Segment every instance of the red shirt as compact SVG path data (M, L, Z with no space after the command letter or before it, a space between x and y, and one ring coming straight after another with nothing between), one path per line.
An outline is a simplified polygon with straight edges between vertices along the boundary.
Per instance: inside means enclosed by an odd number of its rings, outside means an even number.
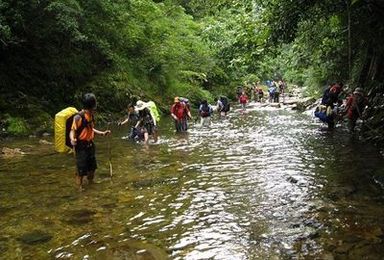
M172 105L171 109L171 113L175 115L179 120L183 119L187 116L188 110L189 112L187 105L185 103L179 102Z
M351 119L360 117L362 112L363 112L364 108L368 103L367 99L364 97L360 97L364 100L360 101L363 102L360 106L356 103L357 95L353 94L349 96L347 100L346 107L348 108L347 113L348 118L350 118Z
M241 95L239 99L240 103L242 104L246 104L248 100L248 97L245 95Z

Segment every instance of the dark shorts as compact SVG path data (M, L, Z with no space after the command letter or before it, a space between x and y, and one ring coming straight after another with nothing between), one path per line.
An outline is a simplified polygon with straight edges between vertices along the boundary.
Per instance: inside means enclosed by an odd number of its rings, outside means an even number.
M76 158L78 174L80 176L86 176L89 172L93 172L97 169L97 165L95 155L95 146L93 142L79 142L76 146Z
M144 128L145 128L148 134L148 135L152 135L156 132L157 128L154 124L149 123L145 123L147 124L144 124Z
M175 127L177 132L186 132L188 128L188 124L186 119L181 119L183 120L179 120L175 121Z

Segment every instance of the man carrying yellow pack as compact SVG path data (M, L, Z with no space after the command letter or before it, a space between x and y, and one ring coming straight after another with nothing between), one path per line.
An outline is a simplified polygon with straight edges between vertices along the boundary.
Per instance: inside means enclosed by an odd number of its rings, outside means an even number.
M79 186L79 190L83 190L83 181L84 177L87 177L89 183L93 182L95 170L96 170L97 166L95 155L95 146L93 142L94 134L102 135L104 136L109 134L112 132L110 130L100 131L94 128L94 114L96 110L97 104L95 95L91 93L86 93L83 98L83 109L79 113L74 116L72 125L70 133L70 137L71 143L75 149L76 155L77 172L76 177L76 182Z

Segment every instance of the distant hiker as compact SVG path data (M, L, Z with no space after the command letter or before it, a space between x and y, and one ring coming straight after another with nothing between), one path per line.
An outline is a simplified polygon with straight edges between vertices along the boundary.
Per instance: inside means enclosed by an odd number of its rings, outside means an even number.
M139 119L135 127L137 129L139 136L141 136L145 144L147 144L149 140L149 136L152 136L155 143L158 141L157 126L157 124L155 116L151 112L149 104L144 102L140 100L138 100L136 104L135 110L138 111L139 115Z
M203 100L200 105L199 109L199 113L201 118L201 125L204 126L209 126L211 122L211 116L213 112L213 109L211 105L209 104L208 104L207 100Z
M175 97L174 99L174 103L171 108L171 115L175 122L175 127L177 132L186 132L188 128L188 124L187 120L192 118L188 104L184 102L181 102L179 97Z
M135 108L133 104L129 104L127 109L128 113L127 118L123 121L118 123L119 126L129 123L130 127L130 132L128 137L130 140L134 140L138 137L138 133L135 127L137 123L139 120L139 114L136 110L135 112Z
M275 103L279 103L280 99L280 89L277 82L275 82L275 89L276 89L273 100Z
M261 102L263 102L264 97L264 93L262 88L258 85L257 86L255 90L256 101Z
M274 83L272 82L268 88L269 97L269 101L270 103L274 102L275 98L276 90L277 89Z
M79 190L83 190L83 181L84 177L87 177L89 183L93 182L95 170L96 170L97 166L95 155L95 146L93 142L94 134L102 135L104 136L109 134L112 132L110 130L100 131L94 128L94 114L96 110L97 104L95 95L91 93L88 93L84 95L82 103L83 103L83 109L79 113L74 116L72 125L70 133L70 140L75 149L76 155L77 166L77 170L76 181L79 186Z
M230 104L228 98L225 96L220 96L218 100L217 101L217 109L220 114L221 117L224 118L228 115L227 114L230 110Z
M331 85L325 90L322 97L321 104L324 107L320 110L324 112L324 110L326 114L324 117L324 113L315 114L315 116L319 117L319 119L328 124L328 129L333 129L335 125L335 120L336 113L334 112L335 104L341 104L339 96L342 90L343 86L344 85L340 82Z
M239 99L240 97L244 91L243 92L243 87L239 86L238 86L236 92L236 96L239 101Z
M280 80L278 83L279 93L280 91L280 96L284 97L283 98L283 102L285 102L285 98L286 84L283 80Z
M357 119L359 118L363 119L363 113L365 109L368 104L368 99L364 96L364 92L362 88L356 88L352 95L349 96L347 100L346 106L344 112L347 116L349 120L349 129L352 133L353 132L355 128Z
M239 98L239 103L240 103L243 110L245 110L246 106L248 102L248 97L244 91L243 91Z

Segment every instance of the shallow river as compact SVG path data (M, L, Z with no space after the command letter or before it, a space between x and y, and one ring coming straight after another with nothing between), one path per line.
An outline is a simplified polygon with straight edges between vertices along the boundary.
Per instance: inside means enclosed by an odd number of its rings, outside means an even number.
M129 132L127 127L113 128L111 146L113 177L110 177L108 165L108 138L96 138L96 150L99 168L96 173L96 183L80 194L74 184L75 161L72 156L54 153L52 146L33 138L9 141L0 146L17 147L28 154L23 156L0 159L0 259L251 259L384 259L384 235L384 160L379 151L351 136L341 126L331 133L323 130L321 125L306 114L281 109L253 107L242 113L237 108L223 121L215 118L210 128L202 128L192 122L188 135L175 135L171 121L163 118L160 125L160 143L146 147L121 139Z

